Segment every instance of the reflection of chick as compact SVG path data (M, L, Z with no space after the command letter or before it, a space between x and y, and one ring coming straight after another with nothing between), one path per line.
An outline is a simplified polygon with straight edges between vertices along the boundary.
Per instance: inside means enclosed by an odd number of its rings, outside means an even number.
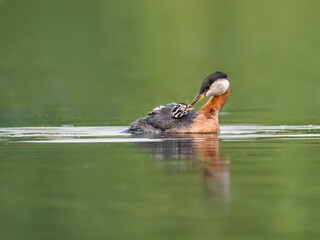
M193 148L193 144L192 141L183 139L175 138L174 139L166 140L158 142L143 142L137 143L140 148L153 156L154 158L162 160L188 160L193 159L196 157L196 153Z

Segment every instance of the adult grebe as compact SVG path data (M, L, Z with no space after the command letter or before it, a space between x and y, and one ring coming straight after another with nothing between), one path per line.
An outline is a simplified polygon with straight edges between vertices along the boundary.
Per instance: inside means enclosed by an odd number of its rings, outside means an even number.
M151 111L145 118L141 118L132 123L127 131L130 133L154 133L177 132L202 133L218 133L220 130L218 119L219 110L223 107L229 96L230 89L228 80L227 79L227 74L220 72L216 72L206 77L203 81L198 94L189 106L185 104L177 104L173 103L158 107ZM190 107L203 99L205 97L210 97L210 99L198 112Z

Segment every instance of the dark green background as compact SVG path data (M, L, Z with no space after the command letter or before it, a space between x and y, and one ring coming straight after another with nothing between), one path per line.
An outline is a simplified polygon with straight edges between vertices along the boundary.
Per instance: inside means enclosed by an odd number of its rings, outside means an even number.
M127 125L132 121L144 115L154 107L171 102L190 102L197 92L203 78L207 75L217 70L228 72L232 90L231 97L224 110L229 112L229 116L222 116L223 123L298 124L319 124L320 90L320 75L319 70L320 60L319 1L216 1L202 0L180 1L102 1L66 0L47 1L43 0L15 1L0 1L0 126L47 126L67 124L76 125Z
M319 129L295 130L296 138L269 138L268 134L294 134L270 129L254 133L265 135L258 140L220 141L221 157L230 162L230 169L221 173L226 175L226 193L221 195L211 190L206 181L205 164L195 155L182 160L172 160L160 154L171 151L178 156L191 152L207 151L214 154L218 149L201 148L197 140L170 139L171 149L151 142L148 148L135 143L76 143L63 144L19 142L28 139L23 130L15 133L16 138L2 137L6 127L23 126L93 126L128 125L158 105L174 102L190 102L195 96L204 77L217 70L228 72L231 85L231 95L220 117L222 124L320 125L319 113L320 101L320 1L280 0L263 1L233 0L210 1L206 0L163 1L119 0L109 1L95 0L0 0L0 238L4 240L30 239L34 240L143 239L181 239L185 240L230 239L242 240L273 239L284 240L319 239L319 182ZM56 138L62 137L66 129L62 128ZM48 139L55 138L49 134Z

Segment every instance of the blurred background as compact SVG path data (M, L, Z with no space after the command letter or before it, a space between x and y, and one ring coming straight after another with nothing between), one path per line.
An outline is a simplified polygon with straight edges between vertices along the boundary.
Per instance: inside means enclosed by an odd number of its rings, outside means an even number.
M134 239L212 239L288 239L319 239L320 164L319 142L319 127L304 127L299 130L257 130L258 139L223 140L204 135L205 141L178 139L143 144L126 142L83 143L24 143L29 139L24 131L16 133L20 140L3 127L28 126L126 126L157 106L173 102L191 102L197 93L203 79L211 73L219 70L228 73L231 86L231 95L220 116L221 124L305 125L320 125L320 29L320 1L316 0L240 0L161 0L0 0L0 225L0 239ZM219 180L224 191L220 195L214 191ZM39 128L36 139L43 139L43 129ZM285 139L284 134L295 137L294 133L300 134L300 138ZM220 196L225 197L220 207ZM279 136L271 138L270 132ZM234 135L239 132L236 125Z
M155 106L172 102L190 102L196 94L204 77L213 72L219 70L228 73L232 89L231 98L223 110L227 113L221 117L223 123L296 124L320 124L319 116L320 98L320 75L319 68L320 60L319 1L284 0L280 1L223 1L201 0L179 1L149 1L57 0L53 1L47 0L11 1L1 0L0 8L0 126L98 125L127 125L137 118L143 116Z

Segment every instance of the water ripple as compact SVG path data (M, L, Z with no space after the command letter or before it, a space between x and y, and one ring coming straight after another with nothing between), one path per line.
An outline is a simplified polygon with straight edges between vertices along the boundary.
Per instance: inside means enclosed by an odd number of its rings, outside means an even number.
M155 142L178 138L181 139L188 139L195 135L191 134L159 135L135 136L122 132L127 128L126 126L82 127L62 126L64 127L24 127L0 128L0 141L11 142L50 143L86 143L109 142ZM284 126L286 125L274 126L248 125L222 125L219 139L225 141L249 141L261 139L291 139L295 140L312 139L320 139L320 126L314 125L306 125ZM207 134L197 134L197 139L205 138Z

